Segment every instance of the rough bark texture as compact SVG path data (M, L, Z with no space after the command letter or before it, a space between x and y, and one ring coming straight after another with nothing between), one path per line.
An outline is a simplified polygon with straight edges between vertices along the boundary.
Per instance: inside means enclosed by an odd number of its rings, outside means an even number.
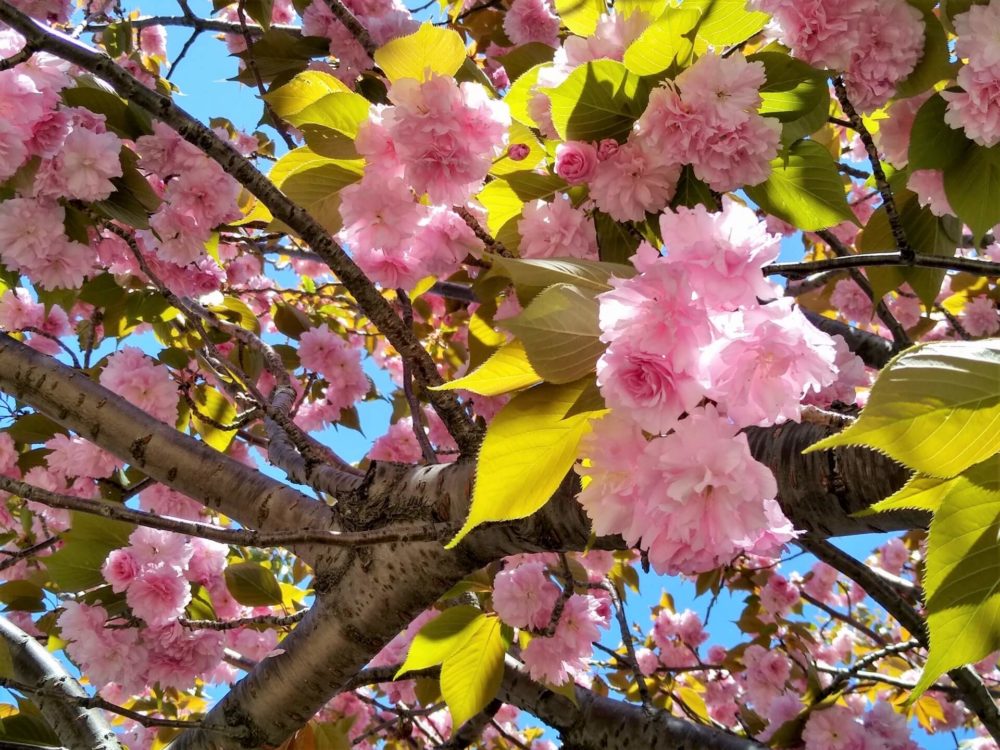
M81 707L75 700L88 697L77 681L72 678L52 655L34 639L0 616L0 639L11 654L15 680L40 691L30 696L52 729L69 750L123 750L114 732L98 711Z
M736 736L718 729L677 718L663 711L648 710L638 705L599 696L590 691L576 688L577 704L533 682L517 668L517 663L509 658L500 693L502 699L532 714L559 731L565 749L570 750L696 750L764 750L764 746L746 738Z

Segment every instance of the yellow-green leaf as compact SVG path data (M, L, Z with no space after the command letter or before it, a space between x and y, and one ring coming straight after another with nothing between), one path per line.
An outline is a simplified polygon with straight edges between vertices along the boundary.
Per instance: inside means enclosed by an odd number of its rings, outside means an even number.
M582 36L589 36L594 33L601 15L607 12L605 0L555 0L555 8L565 26L574 34Z
M627 69L640 76L653 75L668 69L673 64L686 65L690 60L693 50L692 42L686 35L694 28L700 17L700 13L697 9L677 8L668 8L663 18L648 26L624 53L623 62Z
M432 74L452 76L459 70L466 58L466 48L461 36L454 30L436 27L429 23L424 23L417 31L409 35L391 40L376 51L374 57L376 63L385 73L392 83L404 77L424 81Z
M933 513L940 507L942 497L954 489L955 484L960 481L961 476L948 479L944 479L918 474L912 477L902 488L893 494L855 515L862 517L881 512L912 509L917 510L923 510Z
M590 413L582 413L566 418L567 414L592 379L587 377L573 383L561 385L542 384L516 395L501 410L488 427L480 452L469 515L463 527L447 547L453 548L475 527L485 522L514 520L531 515L547 502L575 461L580 440L589 428Z
M237 429L225 429L217 425L231 426L237 415L235 407L216 389L202 383L191 392L192 399L197 406L197 410L191 412L191 421L194 428L206 444L223 453L228 448L237 433Z
M265 94L264 98L276 115L284 119L300 111L329 94L337 92L350 92L350 88L333 76L327 73L309 70L299 74L286 84Z
M414 638L409 648L406 659L396 676L397 677L408 672L434 667L444 662L448 656L458 650L473 633L484 613L479 609L468 604L449 608L423 626Z
M873 385L868 403L857 420L846 429L811 446L806 452L847 445L862 445L882 452L910 468L927 475L945 478L954 476L1000 451L1000 339L977 341L932 342L907 350L890 362Z
M224 576L227 588L236 601L246 606L270 606L282 603L283 595L279 584L272 571L255 562L247 561L229 565L224 571Z
M520 341L512 341L497 351L481 366L473 372L454 381L430 389L433 390L450 390L463 389L483 396L495 396L535 385L541 381L541 377L532 369L523 345Z
M1000 497L1000 456L994 456L957 477L945 494L931 524L924 581L930 649L923 673L909 699L913 701L945 671L980 660L1000 647Z
M749 38L764 28L769 18L768 14L754 11L747 11L747 0L685 0L683 7L691 9L699 9L702 13L701 19L697 27L697 34L708 43L716 46L737 44Z
M524 347L531 366L545 381L552 383L570 383L592 372L606 345L600 341L601 330L598 324L598 303L594 292L574 285L561 283L549 287L537 295L523 312L512 318L502 321L502 325L516 335Z
M561 138L596 141L605 138L626 139L633 124L646 107L649 93L648 85L619 62L601 58L579 66L558 86L542 90L550 96L552 122Z
M503 629L498 616L482 615L475 624L473 633L461 646L446 658L442 666L440 680L442 694L452 714L452 724L456 729L480 712L497 695L503 675L504 658L508 645L503 635Z

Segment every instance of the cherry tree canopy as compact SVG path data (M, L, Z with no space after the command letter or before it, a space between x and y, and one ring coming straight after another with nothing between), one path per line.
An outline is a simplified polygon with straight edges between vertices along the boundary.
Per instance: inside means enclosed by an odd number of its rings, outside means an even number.
M439 748L615 750L629 748L909 750L924 736L960 731L965 747L987 750L1000 743L1000 429L1000 289L1000 3L965 0L459 0L410 9L396 0L215 0L211 11L180 0L174 15L150 16L117 0L0 0L0 603L0 746L78 749ZM170 77L203 35L256 97L261 130L243 133L220 111L204 122L186 111ZM368 404L379 400L393 412L362 461L347 461L330 446L336 431L359 430ZM666 595L642 612L649 586L684 579L710 603L702 616ZM737 594L739 642L712 642L709 618L716 599ZM883 542L861 561L830 539L881 531ZM800 549L818 560L804 575L786 566ZM187 36L171 61L166 34Z

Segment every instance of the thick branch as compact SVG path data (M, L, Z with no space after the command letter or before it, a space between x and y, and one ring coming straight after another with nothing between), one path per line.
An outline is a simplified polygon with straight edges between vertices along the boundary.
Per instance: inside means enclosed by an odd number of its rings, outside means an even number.
M123 750L114 732L98 711L80 706L78 700L89 698L83 689L42 645L4 618L0 616L0 638L9 652L13 663L14 679L39 692L33 698L45 719L62 742L71 750Z
M211 508L239 521L244 526L262 531L310 529L330 529L331 514L326 506L182 433L149 415L88 378L86 374L67 367L51 357L41 354L4 334L0 336L0 391L10 394L161 482Z
M576 705L567 697L554 693L532 681L518 669L517 662L509 657L500 694L501 699L531 713L560 732L564 748L575 750L624 750L628 748L641 748L645 750L763 750L763 746L752 740L727 733L721 730L675 717L665 711L649 712L641 706L599 696L588 690L576 687Z
M801 308L804 315L815 327L831 335L839 335L843 337L850 351L860 357L866 366L876 369L882 369L898 351L897 346L891 341L874 333L857 328L835 319L826 317L805 308Z
M170 126L182 137L218 163L268 208L272 216L292 228L333 270L364 312L402 357L409 359L422 379L433 386L443 381L431 357L368 278L319 222L306 210L289 199L247 159L209 128L172 102L170 98L146 87L104 54L92 49L78 41L46 27L23 13L4 0L0 0L0 20L21 33L37 50L49 52L93 74L110 85L120 95ZM473 455L479 440L480 432L465 412L455 394L449 391L428 391L428 398L465 455Z

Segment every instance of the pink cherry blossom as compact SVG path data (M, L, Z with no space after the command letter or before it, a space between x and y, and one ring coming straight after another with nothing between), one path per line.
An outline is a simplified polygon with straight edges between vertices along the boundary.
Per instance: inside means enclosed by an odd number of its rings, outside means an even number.
M139 349L134 347L126 347L109 357L99 379L101 385L121 396L134 405L158 419L173 425L177 418L178 389L166 367L156 364Z
M114 592L119 593L125 592L140 573L140 566L128 548L121 548L110 552L101 570L103 576L111 585Z
M696 63L682 72L675 80L685 102L695 107L708 122L722 122L740 119L746 112L756 110L761 102L759 90L765 81L764 65L760 62L749 62L739 53L728 57L712 54L705 54Z
M404 417L391 425L386 433L375 440L368 454L369 460L388 461L413 464L418 463L422 460L422 451L413 430L412 417Z
M871 300L858 284L851 279L842 279L835 284L830 300L831 303L846 319L860 323L866 323L871 320L873 313Z
M944 176L941 170L922 169L913 171L910 175L907 182L907 188L916 193L921 204L928 207L935 216L941 216L954 215L954 211L951 207L944 188Z
M569 141L559 144L556 148L555 172L570 185L576 185L588 182L593 176L597 168L599 159L597 149L590 143L583 141Z
M944 119L953 128L963 128L968 137L985 147L991 147L1000 142L1000 67L995 42L1000 25L1000 14L994 2L983 5L973 5L964 13L957 15L954 20L956 31L960 35L956 45L956 51L961 58L968 58L968 63L958 72L957 81L964 91L958 92L946 91L941 94L949 102Z
M333 333L325 325L303 332L300 342L299 356L303 366L320 374L328 381L329 385L324 393L325 400L338 412L351 406L368 392L370 384L362 369L360 351Z
M849 709L838 704L825 709L816 711L810 714L802 733L802 737L806 750L865 750L865 728L855 720Z
M547 682L556 686L565 684L576 674L586 672L587 660L592 652L592 644L600 638L600 629L607 627L608 619L600 613L599 600L590 596L574 594L566 602L554 635L550 637L533 637L522 653L522 658L532 679Z
M519 45L537 42L553 47L557 47L560 24L559 18L554 13L549 0L514 0L504 17L503 26L504 32L514 45Z
M997 306L989 296L982 295L971 298L966 304L960 316L960 320L962 325L968 333L974 336L990 336L1000 331L1000 313L998 313Z
M49 468L68 477L100 478L109 476L118 468L122 467L122 462L114 456L99 448L95 445L78 437L69 437L64 434L58 434L45 443L45 447L51 451L46 458Z
M50 188L51 192L86 201L103 200L116 189L110 180L123 174L119 159L122 143L114 133L97 133L84 128L74 128L66 137L52 164L52 172L58 175L58 183Z
M504 622L514 627L522 628L543 629L547 627L555 604L559 596L559 588L546 576L544 562L530 562L523 564L509 567L498 573L494 581L493 605L497 613Z
M868 112L876 109L890 99L897 85L911 73L924 52L924 23L920 11L903 0L878 0L867 3L863 17L858 21L862 29L852 50L845 81L850 100L859 111Z
M536 200L524 205L521 218L517 225L521 238L519 249L522 258L535 258L570 257L597 260L598 252L596 231L593 220L581 210L574 208L567 195L559 194L550 202Z
M641 221L647 212L656 212L664 208L674 195L681 170L681 164L665 160L663 152L646 147L635 141L630 141L619 148L617 152L600 162L590 183L590 195L600 209L618 221Z
M724 309L756 303L758 298L767 299L776 296L775 288L762 276L761 269L777 258L780 250L780 238L767 233L764 225L748 207L731 199L725 199L722 212L709 213L702 205L691 208L680 207L675 211L664 212L660 217L660 226L669 261L683 266L691 286L707 306Z
M191 597L190 585L180 572L171 566L162 565L143 569L140 574L128 586L125 599L133 613L152 627L166 625L182 614Z

